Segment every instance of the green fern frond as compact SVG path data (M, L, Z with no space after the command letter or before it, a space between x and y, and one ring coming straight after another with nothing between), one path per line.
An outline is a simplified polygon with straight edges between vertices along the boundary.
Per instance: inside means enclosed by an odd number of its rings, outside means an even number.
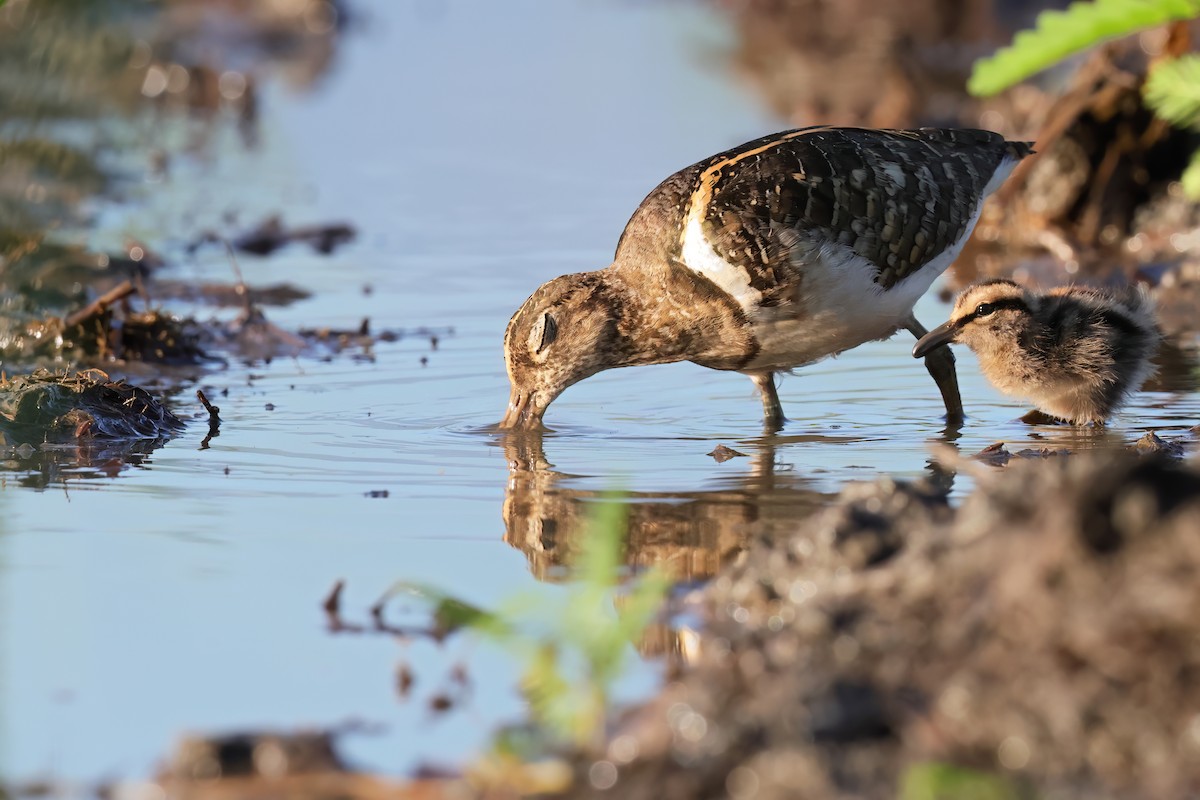
M1034 28L1016 34L1012 45L976 63L967 89L975 96L991 96L1057 63L1067 57L1102 42L1166 23L1200 16L1200 0L1078 0L1062 11L1048 10L1039 14Z
M1195 127L1200 125L1200 56L1189 55L1161 63L1152 70L1147 78L1144 88L1146 102L1158 116L1179 127Z

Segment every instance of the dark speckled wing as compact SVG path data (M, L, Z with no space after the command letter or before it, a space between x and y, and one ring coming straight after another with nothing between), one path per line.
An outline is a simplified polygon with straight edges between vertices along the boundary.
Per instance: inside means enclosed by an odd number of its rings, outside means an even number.
M877 282L887 289L912 274L965 235L989 181L1005 157L1022 157L1029 152L1028 146L1006 142L1000 135L985 131L965 130L878 131L855 129L814 129L781 135L773 143L744 149L741 153L711 166L701 174L694 202L706 200L702 231L720 257L749 271L751 286L763 292L765 304L786 279L780 272L791 266L780 262L779 231L791 231L802 240L817 243L838 242L877 267Z
M661 254L675 256L689 218L699 218L704 237L722 259L747 271L751 286L761 292L763 305L783 303L801 277L787 256L795 243L840 243L877 267L877 282L887 289L919 269L967 234L990 179L1005 158L1019 159L1032 152L1028 144L1005 141L1001 135L986 131L930 129L899 131L820 127L788 131L759 139L709 158L670 177L648 196L626 230L620 246L643 247L653 238L674 240L654 242Z

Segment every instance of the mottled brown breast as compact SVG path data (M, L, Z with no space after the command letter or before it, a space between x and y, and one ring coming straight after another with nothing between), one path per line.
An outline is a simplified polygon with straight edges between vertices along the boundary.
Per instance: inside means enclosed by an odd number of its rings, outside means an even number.
M701 213L704 235L721 257L748 270L751 285L763 292L768 303L786 268L787 242L780 242L781 235L812 243L838 242L879 268L877 282L887 289L912 274L966 234L989 181L1005 157L1019 158L1031 152L1028 145L1007 142L999 134L975 130L943 130L889 131L843 128L817 128L792 131L748 144L704 168L697 177L691 214Z

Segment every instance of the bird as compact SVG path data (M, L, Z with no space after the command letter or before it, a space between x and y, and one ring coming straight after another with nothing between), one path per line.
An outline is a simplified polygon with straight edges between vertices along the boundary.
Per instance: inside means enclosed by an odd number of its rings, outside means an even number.
M913 357L923 357L952 342L965 343L977 356L982 373L1001 392L1031 401L1039 412L1069 423L1103 425L1155 371L1152 361L1161 337L1150 295L1142 289L1103 290L1075 285L1058 287L1042 292L1031 291L1008 279L993 279L969 286L957 297L950 319L921 338L913 349ZM1041 421L1035 414L1029 421Z
M964 129L887 130L820 126L789 130L759 138L707 158L670 175L647 195L625 226L610 267L560 276L541 285L510 318L503 339L511 394L500 428L542 429L545 410L565 389L605 369L682 361L747 374L760 391L765 429L778 432L785 422L774 376L906 329L919 338L927 333L913 315L914 304L957 256L977 221L984 201L1032 149L1032 143L1010 141L991 131ZM952 352L933 350L925 365L941 391L949 421L963 417Z

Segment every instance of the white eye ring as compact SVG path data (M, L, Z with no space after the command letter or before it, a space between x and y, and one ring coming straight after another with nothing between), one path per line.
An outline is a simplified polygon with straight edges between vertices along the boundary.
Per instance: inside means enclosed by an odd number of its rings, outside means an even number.
M529 338L529 345L534 354L541 354L557 337L557 325L550 313L544 313L541 317L532 327Z

